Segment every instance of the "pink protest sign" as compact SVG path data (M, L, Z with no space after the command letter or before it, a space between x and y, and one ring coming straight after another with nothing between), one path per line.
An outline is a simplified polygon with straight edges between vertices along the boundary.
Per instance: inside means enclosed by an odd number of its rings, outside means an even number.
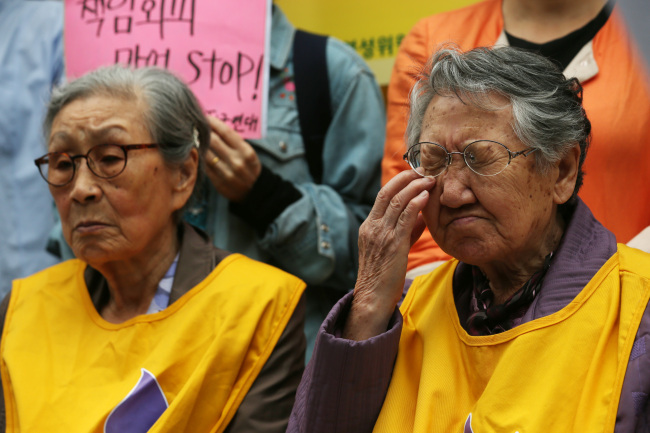
M270 32L270 16L271 0L65 0L65 56L68 79L73 79L100 66L118 63L136 67L155 65L173 70L188 83L201 102L206 112L225 121L246 138L260 138L265 133L266 105L266 89L269 69L266 56Z

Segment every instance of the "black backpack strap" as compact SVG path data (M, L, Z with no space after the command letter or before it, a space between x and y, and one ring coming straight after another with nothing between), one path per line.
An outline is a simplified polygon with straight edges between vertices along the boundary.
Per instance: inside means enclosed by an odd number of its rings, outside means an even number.
M295 34L293 48L294 79L300 126L304 144L306 158L312 177L316 183L321 183L323 171L322 161L323 147L325 136L332 119L331 104L331 98L329 88L329 79L327 70L326 51L327 37L297 30Z

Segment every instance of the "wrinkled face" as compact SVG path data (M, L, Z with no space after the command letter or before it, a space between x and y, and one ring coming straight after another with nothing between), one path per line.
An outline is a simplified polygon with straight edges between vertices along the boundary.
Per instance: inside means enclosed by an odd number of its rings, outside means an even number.
M504 171L494 176L481 176L471 171L464 163L461 155L453 155L452 164L439 176L423 215L428 227L439 246L449 254L465 262L479 266L496 262L515 262L539 248L554 221L556 210L553 193L554 174L543 176L536 171L534 154L516 157ZM485 111L471 105L465 105L455 96L435 96L429 106L424 118L420 141L430 141L440 144L450 152L456 151L461 152L468 143L477 140L492 140L500 142L514 153L527 148L516 136L511 126L513 119L507 100L493 95L491 100L506 108L494 111Z
M102 179L92 174L83 158L76 159L77 167L73 181L62 187L49 186L61 217L64 236L77 257L91 264L99 265L108 261L127 260L136 256L145 256L159 248L165 234L173 227L172 214L180 206L174 198L173 187L175 169L168 167L157 149L129 150L125 170L113 179ZM54 120L48 146L50 152L66 152L71 155L86 154L91 147L101 144L149 144L153 141L144 125L143 114L147 108L144 102L99 95L73 101L63 108Z

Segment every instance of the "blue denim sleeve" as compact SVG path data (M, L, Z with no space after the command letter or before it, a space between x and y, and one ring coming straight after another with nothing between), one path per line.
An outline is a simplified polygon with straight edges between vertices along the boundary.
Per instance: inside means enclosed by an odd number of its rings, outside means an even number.
M46 142L43 137L42 126L46 106L52 87L60 82L63 72L63 1L10 1L0 0L0 207L2 214L0 231L0 298L11 289L12 280L25 277L55 264L58 260L45 251L47 236L53 224L52 198L33 161L47 152Z
M260 241L261 248L267 251L282 268L298 276L309 284L350 289L356 280L358 228L368 214L380 187L381 175L380 167L385 137L385 114L382 96L373 74L358 54L345 43L329 37L327 48L327 57L333 118L325 138L323 153L323 184L308 182L294 184L302 194L301 198L286 208L273 222Z

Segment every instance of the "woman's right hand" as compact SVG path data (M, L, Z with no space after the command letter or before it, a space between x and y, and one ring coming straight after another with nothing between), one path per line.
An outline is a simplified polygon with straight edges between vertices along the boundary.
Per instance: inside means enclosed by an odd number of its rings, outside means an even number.
M435 185L435 179L421 177L411 169L400 173L392 179L380 190L373 207L359 231L359 270L351 308L344 329L343 338L360 341L380 334L386 331L390 319L398 302L401 298L406 273L409 249L422 233L425 227L420 212L428 202L429 192Z

